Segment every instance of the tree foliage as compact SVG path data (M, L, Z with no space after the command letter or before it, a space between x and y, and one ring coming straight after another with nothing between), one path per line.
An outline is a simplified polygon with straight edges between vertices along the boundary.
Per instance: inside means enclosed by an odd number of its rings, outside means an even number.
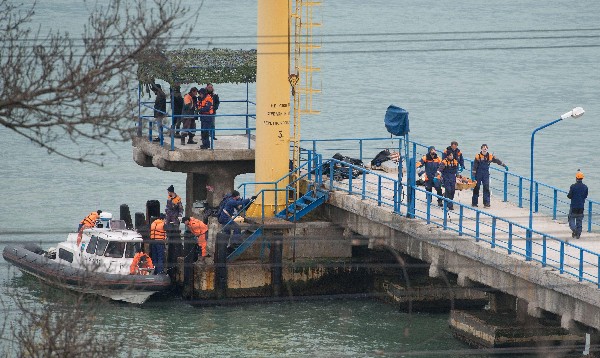
M256 74L257 56L256 50L236 50L220 48L208 49L210 50L188 49L169 51L165 53L155 53L143 57L138 68L138 78L143 83L154 83L155 79L161 79L172 84L178 83L243 83L256 81Z
M78 144L91 141L102 143L104 148L110 148L110 143L129 140L132 132L132 114L137 101L134 82L137 76L137 64L148 51L163 51L168 47L183 47L184 37L175 44L167 35L176 29L188 34L184 27L192 28L198 11L183 6L181 0L113 0L97 3L80 38L71 37L67 32L54 31L47 33L32 28L36 7L26 7L10 0L0 0L0 41L2 48L0 52L0 125L30 140L48 151L66 158L102 165L98 149L81 150L75 154L64 146L64 138Z

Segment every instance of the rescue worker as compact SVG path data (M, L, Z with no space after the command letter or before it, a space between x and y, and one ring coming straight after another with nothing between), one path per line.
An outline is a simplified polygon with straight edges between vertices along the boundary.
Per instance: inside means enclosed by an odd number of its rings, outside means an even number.
M172 108L173 114L175 118L175 132L174 136L179 139L181 136L179 131L183 122L183 117L181 117L183 110L184 101L181 92L181 87L179 82L175 82L174 86L170 89L171 93L172 101Z
M441 175L444 187L444 197L445 197L453 201L455 192L456 184L456 176L458 171L459 163L455 158L454 160L454 154L450 150L444 160L442 160L438 168L438 175ZM453 210L453 204L450 200L447 204L448 210Z
M416 167L424 166L426 175L425 187L428 192L432 192L432 187L435 187L437 195L442 196L441 184L439 180L437 180L436 174L438 170L441 160L437 155L436 150L434 146L430 146L428 149L428 153L424 156L423 156L419 162L417 162ZM438 205L443 207L443 200L440 198L438 198Z
M155 269L151 258L146 254L143 251L140 246L137 251L130 266L130 275L148 275L149 273L148 271L142 269Z
M213 99L213 114L212 118L210 122L210 129L212 129L211 135L213 140L217 140L214 129L215 129L215 116L219 107L220 103L220 99L218 94L214 93L214 88L212 83L208 83L206 87L206 90L207 94L211 95Z
M450 146L448 146L444 152L442 154L442 160L446 158L450 152L451 153L452 153L454 158L458 163L460 167L459 170L461 172L465 169L464 163L464 159L462 153L458 147L458 142L456 141L452 141Z
M487 144L482 144L481 148L481 152L476 155L473 163L472 174L472 179L477 181L475 188L473 189L472 204L473 208L478 206L478 201L480 186L483 185L483 202L485 209L490 207L489 173L490 163L494 163L504 167L507 172L509 167L503 163L500 159L495 157L489 153Z
M161 213L158 219L154 220L151 225L150 233L151 243L151 248L152 256L156 262L156 268L154 272L155 275L163 273L164 262L165 246L166 235L165 224L165 214Z
M81 231L82 227L85 229L95 227L96 225L96 221L100 219L100 214L103 212L100 210L95 211L97 212L92 212L81 221L78 227L78 231Z
M152 84L151 88L155 95L154 113L155 123L157 130L157 137L153 140L158 141L160 140L160 133L162 132L166 115L166 95L162 88L160 84Z
M167 189L168 193L167 203L165 209L166 219L166 223L173 223L178 229L180 224L180 219L183 215L183 211L184 211L183 207L182 200L174 191L174 186L170 185Z
M81 243L82 238L83 230L88 228L92 228L96 226L96 221L98 221L102 212L101 210L97 210L96 212L92 212L81 221L78 227L77 245L78 247Z
M241 244L241 230L238 224L232 220L239 212L257 197L253 196L249 199L243 199L238 191L234 190L231 195L231 197L225 204L218 217L218 222L223 225L223 232L229 235L234 234L231 238L229 248L228 246L229 251L232 251Z
M184 117L183 125L181 135L181 146L186 144L185 138L187 134L188 138L188 144L198 144L192 139L195 135L196 124L195 121L197 102L198 89L196 87L192 87L188 93L184 97L184 103L182 115L186 115L189 117Z
M182 220L189 229L192 234L197 237L197 246L202 252L201 257L210 257L207 251L207 234L208 228L206 224L202 221L193 217L186 217L188 216L182 218Z
M579 239L582 231L582 223L584 215L585 201L588 195L588 187L583 183L584 175L579 169L576 175L576 182L570 186L567 196L571 201L569 214L568 216L569 226L572 231L572 237L578 239Z
M214 123L214 115L213 98L211 93L207 93L206 88L201 88L199 92L200 96L198 103L198 113L200 114L201 128L202 129L201 136L202 141L200 149L206 149L210 148L211 127L211 123Z

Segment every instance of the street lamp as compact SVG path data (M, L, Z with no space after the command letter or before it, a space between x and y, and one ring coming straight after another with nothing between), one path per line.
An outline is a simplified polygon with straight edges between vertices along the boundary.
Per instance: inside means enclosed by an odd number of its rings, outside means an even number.
M585 112L582 107L577 107L572 110L560 116L560 118L541 126L537 128L532 132L531 139L530 166L530 179L529 202L529 229L526 236L528 240L526 244L526 257L529 261L531 259L532 249L532 244L531 240L532 236L533 212L533 193L534 171L534 137L537 131L552 125L556 123L565 119L572 118L578 118L582 116Z

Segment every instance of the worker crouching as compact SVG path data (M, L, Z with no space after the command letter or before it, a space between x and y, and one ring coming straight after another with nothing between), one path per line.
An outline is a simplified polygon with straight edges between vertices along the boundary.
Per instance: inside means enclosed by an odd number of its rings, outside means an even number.
M197 246L202 252L201 257L210 257L207 251L207 236L208 228L206 224L202 221L193 217L186 217L181 218L183 222L190 231L197 239Z

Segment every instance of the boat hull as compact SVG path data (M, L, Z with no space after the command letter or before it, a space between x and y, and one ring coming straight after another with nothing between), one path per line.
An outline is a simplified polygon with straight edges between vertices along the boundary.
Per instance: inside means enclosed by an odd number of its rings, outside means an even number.
M169 276L165 275L123 275L95 272L58 263L40 254L23 247L11 245L7 245L3 251L3 258L25 273L36 277L51 285L79 292L98 295L115 300L138 304L145 302L152 294L168 289L171 284Z

